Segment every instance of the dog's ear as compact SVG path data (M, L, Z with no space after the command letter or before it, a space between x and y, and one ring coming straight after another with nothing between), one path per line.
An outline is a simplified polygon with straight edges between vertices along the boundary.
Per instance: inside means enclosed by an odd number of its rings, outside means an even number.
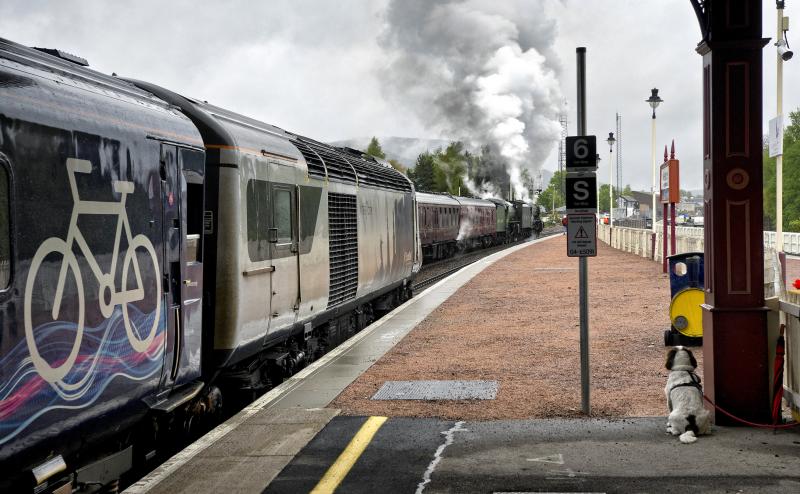
M687 349L686 352L688 353L690 360L690 362L693 368L697 368L697 363L696 359L691 351Z
M666 363L665 365L666 369L671 370L674 364L674 360L677 353L677 348L672 348L668 353Z

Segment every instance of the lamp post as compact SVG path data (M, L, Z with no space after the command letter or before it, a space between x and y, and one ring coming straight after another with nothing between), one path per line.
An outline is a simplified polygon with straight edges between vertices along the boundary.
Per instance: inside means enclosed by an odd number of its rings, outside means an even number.
M648 102L652 109L651 140L652 179L652 186L651 190L652 200L651 220L652 226L652 232L655 239L656 229L656 203L657 177L656 154L656 109L663 100L659 97L657 88L653 88L651 91L651 96L645 101Z
M788 44L784 37L788 27L788 17L784 17L783 13L785 1L780 0L776 0L777 14L777 40L775 44L777 48L776 81L777 86L776 90L777 102L777 117L782 117L783 77L783 62L792 58L793 52L788 48ZM782 174L782 150L776 157L776 252L783 252L782 197L783 199ZM783 125L780 119L780 125Z
M612 228L613 226L613 173L613 145L615 144L616 140L613 132L609 132L609 135L607 139L607 142L609 146L609 166L610 170L609 193L609 227Z

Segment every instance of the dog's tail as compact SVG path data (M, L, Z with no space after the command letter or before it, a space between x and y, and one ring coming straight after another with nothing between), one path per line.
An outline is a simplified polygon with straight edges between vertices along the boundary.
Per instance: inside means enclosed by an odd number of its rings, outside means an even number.
M685 432L679 436L680 441L685 444L690 444L696 442L699 431L698 427L696 423L696 416L692 414L686 417L688 423L686 427Z

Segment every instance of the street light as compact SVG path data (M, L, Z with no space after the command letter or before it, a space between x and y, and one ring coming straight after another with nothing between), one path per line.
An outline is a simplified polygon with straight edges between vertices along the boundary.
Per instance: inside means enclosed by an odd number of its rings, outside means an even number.
M777 116L782 127L783 71L783 62L792 58L793 53L789 48L785 36L789 26L789 18L783 15L784 5L784 1L777 0L776 4L777 10L777 40L775 44L777 48L776 80L777 84L776 92L777 94ZM784 247L783 238L783 210L782 206L783 196L783 190L782 175L783 171L782 146L781 151L776 157L776 251L782 252Z
M652 186L651 190L652 200L651 221L653 234L656 234L656 202L657 178L656 155L656 109L663 100L659 97L657 88L653 88L651 91L651 96L646 100L652 108L651 141L652 178Z
M610 170L609 193L609 224L610 228L613 227L613 171L613 159L612 161L613 145L615 144L616 140L613 132L609 132L609 135L607 139L607 142L609 146L609 164Z

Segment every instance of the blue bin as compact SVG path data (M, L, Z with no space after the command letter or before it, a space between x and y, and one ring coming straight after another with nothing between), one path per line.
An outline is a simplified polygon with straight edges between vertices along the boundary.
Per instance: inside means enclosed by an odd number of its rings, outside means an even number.
M686 288L695 288L704 289L704 253L700 252L692 252L668 256L668 261L670 280L671 297L675 297L676 294ZM681 275L677 273L678 269L676 269L682 262L685 266L685 274Z
M689 252L668 257L671 296L670 311L671 328L664 333L665 346L673 346L677 345L694 346L702 345L702 312L700 305L704 299L704 254L700 252Z

